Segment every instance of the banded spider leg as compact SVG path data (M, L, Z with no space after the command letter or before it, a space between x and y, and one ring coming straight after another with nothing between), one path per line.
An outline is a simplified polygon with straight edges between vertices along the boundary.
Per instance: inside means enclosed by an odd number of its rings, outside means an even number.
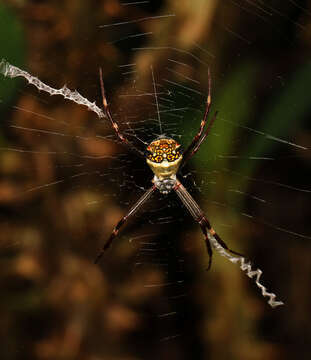
M177 180L175 185L173 189L181 200L192 216L196 222L198 222L205 237L205 241L209 257L209 261L207 269L208 270L210 269L212 262L212 247L209 239L208 234L214 237L221 246L226 250L238 256L244 257L245 256L229 248L226 244L215 231L211 226L209 221L199 206L186 189L181 183Z
M96 257L94 263L97 264L103 255L104 253L110 246L117 235L122 225L125 224L128 219L136 213L139 209L151 196L156 189L156 185L154 185L146 191L139 199L130 209L126 215L120 220L114 228L110 236Z

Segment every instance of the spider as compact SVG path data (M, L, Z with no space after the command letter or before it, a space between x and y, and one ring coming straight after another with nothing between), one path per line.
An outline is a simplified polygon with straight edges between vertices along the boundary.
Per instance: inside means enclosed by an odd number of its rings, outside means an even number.
M253 270L251 262L242 255L228 248L227 246L211 226L209 221L204 213L189 193L177 178L180 170L197 151L208 135L217 115L217 111L206 127L211 104L211 79L209 70L208 72L208 93L206 104L205 112L198 132L184 152L182 153L180 149L180 145L174 140L165 135L161 135L150 143L145 150L141 150L128 141L120 131L117 122L112 118L105 94L101 68L99 71L103 108L99 108L96 104L91 102L76 91L72 91L65 86L60 89L56 89L49 86L27 72L2 60L0 63L0 73L7 77L22 77L39 89L53 95L60 95L78 104L83 105L97 114L99 118L105 117L109 120L114 131L119 140L132 151L146 160L154 174L152 182L154 184L143 195L130 209L128 213L117 223L110 236L95 259L95 263L98 263L104 253L110 246L117 235L121 227L150 197L157 190L166 195L174 190L196 222L199 224L203 233L209 256L208 270L210 269L212 260L212 245L223 256L234 263L239 263L241 270L245 272L251 278L255 277L255 283L260 289L263 296L269 297L268 303L272 308L285 304L281 301L275 301L276 295L267 291L266 287L260 282L260 278L263 272L259 269ZM151 67L154 89L154 93L158 110L157 96L152 67ZM239 255L234 257L232 254Z
M111 245L118 234L120 229L127 221L132 216L142 207L156 190L163 194L167 194L174 190L193 218L200 226L204 236L209 258L207 270L210 269L212 261L212 247L208 235L212 236L223 248L232 253L239 256L243 255L230 249L215 231L211 225L207 217L193 198L179 180L177 176L182 167L194 156L208 135L217 115L216 111L207 126L207 119L210 111L211 103L211 80L210 71L208 71L208 94L206 102L205 112L198 132L184 152L180 150L181 145L171 138L165 135L161 135L151 142L144 151L135 146L120 132L118 124L113 118L111 114L105 93L102 72L100 67L99 72L103 109L106 116L109 120L114 131L119 140L133 152L139 156L145 158L154 175L152 181L153 185L147 190L129 210L127 214L117 223L109 237L95 259L95 263L98 263L104 253Z

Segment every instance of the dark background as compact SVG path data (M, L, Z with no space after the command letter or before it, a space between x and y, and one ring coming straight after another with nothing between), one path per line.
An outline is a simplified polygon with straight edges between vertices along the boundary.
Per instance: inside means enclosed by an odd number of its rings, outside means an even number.
M170 59L185 63L189 68L184 75L201 82L195 88L201 92L187 95L176 86L170 87L176 108L190 106L182 121L163 115L162 122L185 147L196 132L203 114L208 79L207 68L211 69L213 84L213 111L220 111L212 133L184 172L183 182L189 189L223 239L233 248L246 254L263 272L262 282L286 304L272 310L251 280L234 265L215 254L211 272L205 272L208 259L200 230L174 196L164 197L157 194L140 215L122 230L118 240L99 266L93 264L96 253L119 219L150 184L151 174L144 163L117 143L109 124L77 105L56 97L52 97L25 85L25 81L0 78L1 125L0 182L0 359L7 359L274 359L310 358L310 236L310 147L311 17L311 1L208 0L152 1L136 6L115 0L99 1L2 1L0 5L0 56L57 88L66 84L100 105L98 66L103 68L105 84L113 112L122 129L129 120L137 137L149 142L159 133L156 122L143 120L156 116L150 101L130 95L137 89L152 91L150 64L154 68L160 93L169 68L181 72L184 67L175 63L174 68ZM154 262L136 239L146 241L153 250ZM125 74L121 64L135 63L135 74ZM134 22L134 20L173 13L171 17ZM129 20L127 25L101 26ZM179 78L178 84L190 86L191 82ZM151 47L159 50L132 50L138 47ZM166 270L157 265L165 260ZM139 33L153 33L145 36L131 36Z

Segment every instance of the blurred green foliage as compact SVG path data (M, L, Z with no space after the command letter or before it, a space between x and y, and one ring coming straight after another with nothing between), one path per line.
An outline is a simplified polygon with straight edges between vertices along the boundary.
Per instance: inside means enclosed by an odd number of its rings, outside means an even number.
M264 157L272 153L278 145L287 141L291 142L296 129L300 128L311 106L308 92L305 84L311 82L311 64L308 62L300 67L293 75L291 80L287 82L283 91L278 93L266 103L257 107L263 111L259 116L259 121L257 125L252 123L253 117L258 115L252 113L257 90L256 81L259 72L258 65L254 61L250 61L237 67L229 76L222 87L217 90L217 95L213 95L214 101L209 117L210 120L215 111L218 110L218 116L206 142L202 144L199 153L191 160L197 169L202 170L206 165L206 160L212 159L214 154L230 155L235 153L234 142L241 130L240 126L246 128L250 127L254 130L248 135L246 140L239 152L244 156L235 161L234 170L238 174L230 179L231 186L244 191L248 185L247 177L252 176L260 162L256 161L250 161L248 157ZM185 124L185 134L194 134L193 123L190 119L193 115L189 113L189 120ZM222 159L222 167L228 167L229 159ZM220 192L224 184L220 184Z
M20 22L14 13L7 7L4 4L0 3L0 41L1 45L0 50L0 59L4 58L9 62L19 67L23 68L25 59L25 41L22 26ZM12 97L17 88L18 80L14 79L5 78L1 76L0 89L0 104L4 104L8 102Z
M258 129L264 134L270 134L266 137L272 141L263 141L263 136L255 136L252 141L245 146L245 156L255 156L259 157L271 153L279 143L273 140L273 133L281 141L288 139L289 143L293 139L296 133L295 129L298 130L305 119L306 114L310 111L311 106L310 99L310 94L306 87L311 81L311 63L307 62L300 67L293 75L291 80L287 82L283 92L277 94L270 102L267 107L263 106L263 111L262 120ZM241 162L239 171L247 175L251 175L254 169L254 163L245 162Z

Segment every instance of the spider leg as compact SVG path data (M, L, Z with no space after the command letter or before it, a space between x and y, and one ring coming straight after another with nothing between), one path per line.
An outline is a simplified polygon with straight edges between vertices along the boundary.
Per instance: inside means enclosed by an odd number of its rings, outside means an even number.
M196 222L198 222L204 235L208 253L209 255L209 262L207 270L209 270L211 266L212 258L212 249L210 241L208 237L208 233L216 239L216 240L223 248L232 253L239 256L243 257L245 256L235 251L230 249L226 244L215 231L212 227L209 221L199 206L196 202L188 192L184 186L177 179L174 189L177 194Z
M199 148L206 138L209 133L211 128L213 124L216 119L218 112L219 111L216 111L208 125L205 132L201 138L199 140L194 148L190 154L188 158L188 161L199 149Z
M103 255L106 250L110 247L113 241L118 234L119 231L122 225L125 224L129 217L133 216L145 202L149 199L152 194L156 189L156 185L154 185L146 191L139 199L130 209L126 215L122 218L121 219L114 228L110 236L96 257L94 263L97 264Z
M211 104L211 82L210 71L208 68L208 94L206 102L206 106L204 116L200 124L200 127L198 132L195 136L190 144L184 152L183 155L183 161L182 166L188 161L191 156L192 151L201 137L202 136L209 112Z
M199 148L200 146L207 136L212 126L212 125L216 118L216 113L213 117L204 133L203 135L203 133L207 120L208 115L210 110L211 102L211 80L210 71L208 68L208 94L206 102L206 106L204 116L201 122L200 127L198 132L195 136L190 144L184 152L183 155L183 159L180 168L181 169L196 152Z
M206 270L209 271L211 267L212 263L212 259L213 253L212 249L211 244L208 238L206 227L200 223L199 222L202 231L205 237L205 245L206 243L207 250L209 257L209 261L208 266Z
M121 142L123 144L127 146L128 148L139 156L145 158L145 153L134 145L120 132L119 127L117 123L113 118L110 111L105 92L102 73L102 69L100 67L99 70L100 83L102 98L103 106L103 110L105 114L109 120L113 129L114 130L116 135Z

